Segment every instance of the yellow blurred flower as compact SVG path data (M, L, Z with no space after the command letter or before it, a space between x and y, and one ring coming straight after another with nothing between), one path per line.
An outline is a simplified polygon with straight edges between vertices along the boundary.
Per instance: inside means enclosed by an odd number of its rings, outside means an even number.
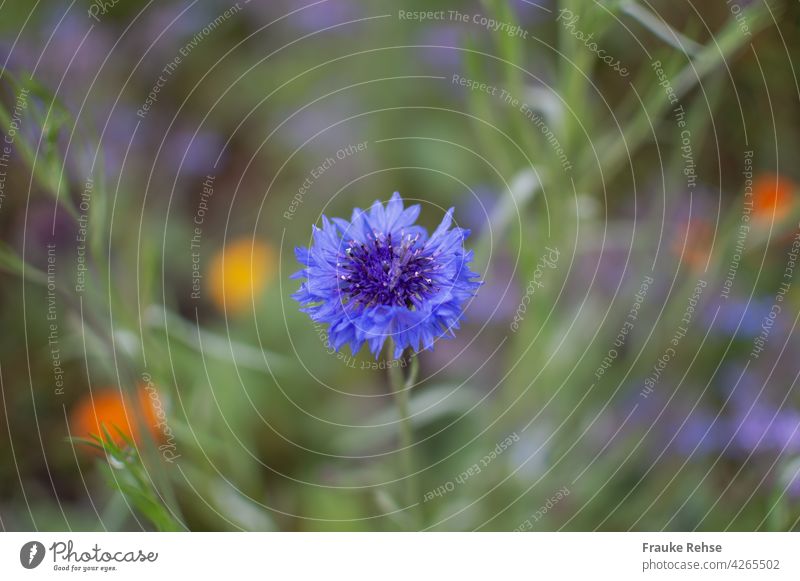
M210 295L215 305L222 311L234 315L244 312L274 278L276 262L275 252L272 246L262 241L250 238L243 238L232 241L213 257L209 271Z

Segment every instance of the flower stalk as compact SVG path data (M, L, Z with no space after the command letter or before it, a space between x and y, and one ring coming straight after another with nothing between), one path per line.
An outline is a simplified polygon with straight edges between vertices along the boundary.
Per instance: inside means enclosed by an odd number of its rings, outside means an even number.
M399 449L401 456L403 478L405 486L405 498L406 506L412 516L412 528L417 529L421 526L420 497L413 448L414 443L413 430L410 414L410 392L417 379L418 369L418 358L411 355L408 370L408 374L404 376L403 370L399 366L389 365L388 371L391 390L399 416ZM386 353L387 359L391 360L394 349L393 341L387 341Z

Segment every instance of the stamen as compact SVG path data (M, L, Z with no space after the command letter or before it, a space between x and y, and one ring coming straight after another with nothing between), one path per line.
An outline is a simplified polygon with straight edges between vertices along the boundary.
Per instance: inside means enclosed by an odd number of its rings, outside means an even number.
M401 233L401 247L394 247L391 233L386 234L373 230L367 237L373 243L369 245L353 240L341 256L341 261L337 262L337 269L343 269L347 275L339 275L342 300L358 306L386 305L405 306L411 309L420 307L426 296L439 291L433 289L433 275L442 265L433 264L434 258L425 254L424 245L413 248L420 238L419 234L414 235Z

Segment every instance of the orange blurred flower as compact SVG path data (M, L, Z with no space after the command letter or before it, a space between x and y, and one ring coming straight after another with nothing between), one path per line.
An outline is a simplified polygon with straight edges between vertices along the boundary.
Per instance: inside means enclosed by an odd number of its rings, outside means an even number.
M246 310L255 297L259 296L270 281L274 278L276 258L272 246L256 239L242 238L231 242L213 257L209 276L211 299L221 311L238 314Z
M795 185L790 179L774 174L762 174L755 178L753 185L753 213L756 219L763 220L774 220L779 221L785 217L790 210L794 201L793 196Z
M704 270L708 261L714 236L714 230L710 224L706 221L701 219L691 219L688 224L688 232L681 231L673 240L672 249L675 254L680 257L683 262L695 270Z
M104 427L117 445L121 447L126 444L119 432L139 444L139 421L136 415L137 411L128 394L123 395L117 388L105 388L83 398L71 412L71 436L90 439L94 436L103 437L102 427ZM140 406L143 414L142 420L154 438L158 439L158 420L153 398L143 386L139 385L137 392Z

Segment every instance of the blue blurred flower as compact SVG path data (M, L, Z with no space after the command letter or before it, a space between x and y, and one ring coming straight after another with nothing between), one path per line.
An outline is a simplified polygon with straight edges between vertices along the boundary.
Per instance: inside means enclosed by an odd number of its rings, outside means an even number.
M732 420L732 427L734 431L734 443L737 448L746 453L771 451L782 453L796 453L800 448L800 415L797 411L790 409L779 409L769 405L758 402L748 410L740 410Z
M329 337L336 350L349 343L354 355L366 341L376 358L388 338L394 339L394 357L399 358L406 347L416 350L432 349L434 340L458 328L465 302L473 296L481 283L475 280L479 276L468 268L474 253L464 250L463 243L470 231L452 226L452 207L432 235L415 223L420 211L419 204L405 208L400 194L396 192L386 206L377 200L368 212L355 208L350 221L334 218L332 222L324 215L322 229L314 227L311 248L296 248L297 260L306 267L292 276L306 280L293 296L314 321L329 324Z
M677 419L672 418L675 423L680 419L682 425L676 433L675 445L678 453L682 455L707 454L721 449L730 439L730 433L724 421L705 409L696 408L681 420L679 414Z
M772 304L771 300L756 298L747 301L733 297L728 299L718 299L708 305L704 312L704 320L706 325L710 325L719 306L719 312L714 322L715 330L726 336L736 336L742 339L752 339L761 332L763 322L765 317L769 314Z
M487 186L480 185L471 189L466 197L467 201L465 204L463 222L472 230L476 232L482 232L490 227L490 219L498 204L500 197L495 190Z
M765 380L757 373L745 370L738 366L729 366L723 370L717 394L724 399L724 405L719 413L709 408L697 407L689 414L681 413L681 406L668 412L667 432L672 432L678 423L682 426L677 433L676 443L678 454L724 453L731 457L772 452L784 454L800 452L800 412L787 405L776 406L766 389Z

